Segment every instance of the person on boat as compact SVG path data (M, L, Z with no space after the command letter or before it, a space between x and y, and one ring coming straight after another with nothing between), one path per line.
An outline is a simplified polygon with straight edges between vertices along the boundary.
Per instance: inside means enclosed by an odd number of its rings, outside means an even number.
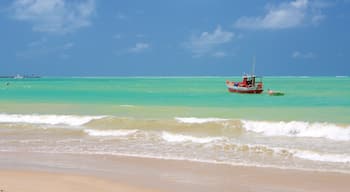
M270 89L268 89L268 94L273 94L273 91Z

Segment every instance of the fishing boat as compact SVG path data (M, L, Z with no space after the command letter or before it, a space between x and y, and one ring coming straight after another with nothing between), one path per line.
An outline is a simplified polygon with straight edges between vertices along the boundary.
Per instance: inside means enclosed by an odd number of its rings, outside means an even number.
M263 92L263 86L262 77L258 77L254 75L255 59L254 57L253 60L253 64L251 76L247 74L243 75L242 80L241 82L237 82L228 80L226 80L226 85L228 89L229 92L238 93L257 94L259 94Z

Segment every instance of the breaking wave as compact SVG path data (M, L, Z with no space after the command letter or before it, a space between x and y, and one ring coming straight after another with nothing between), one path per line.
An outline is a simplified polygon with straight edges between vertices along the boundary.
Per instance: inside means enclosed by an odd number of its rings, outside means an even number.
M200 124L212 122L218 122L227 121L227 119L215 118L204 118L188 117L177 117L175 118L178 122L183 123L195 123Z
M186 135L178 134L174 134L166 132L163 132L162 135L162 139L163 139L168 142L173 142L177 143L180 142L190 142L204 144L204 143L208 143L221 140L223 139L219 137L197 137Z
M285 122L281 121L281 122L252 121L242 120L242 126L245 130L261 134L268 136L279 136L302 137L307 137L324 138L339 141L350 141L350 127L342 127L334 124L326 123L313 123L297 121Z
M303 159L315 161L329 162L338 163L350 163L350 157L349 155L341 154L322 154L314 152L308 151L296 151L293 155L296 157Z
M59 125L76 126L83 126L87 134L95 136L114 136L126 134L134 130L151 131L156 131L163 132L163 139L174 142L178 140L190 141L200 143L205 143L210 138L216 139L227 137L237 137L248 132L252 132L268 136L306 137L315 138L322 138L337 141L350 141L350 125L343 126L330 123L324 123L297 121L286 122L284 121L276 122L226 119L211 117L207 118L185 117L176 117L173 119L143 119L125 118L113 116L89 116L67 115L33 114L0 114L0 123L12 123L17 124L21 123L28 124ZM203 135L208 137L196 137L181 135L183 133L192 133L189 135Z
M28 115L20 114L0 114L0 123L20 123L39 124L60 125L79 126L83 125L91 121L92 120L104 118L106 116L86 116L64 115L44 115L32 114Z
M115 137L122 136L127 136L135 133L139 130L98 130L90 129L86 129L83 131L89 135L89 136L106 137L111 136Z
M294 157L305 160L314 161L318 161L336 163L350 163L350 156L345 154L338 154L324 153L313 151L304 150L278 147L271 147L266 145L258 144L233 144L231 148L235 151L253 152L255 153L270 154L279 155L287 157Z

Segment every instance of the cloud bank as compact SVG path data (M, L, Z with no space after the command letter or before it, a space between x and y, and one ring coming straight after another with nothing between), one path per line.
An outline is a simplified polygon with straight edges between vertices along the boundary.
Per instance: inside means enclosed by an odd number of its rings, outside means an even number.
M284 29L297 27L306 24L312 24L316 25L322 21L326 16L322 13L322 9L326 8L328 5L319 1L300 0L296 0L286 3L281 3L278 5L271 6L267 6L267 12L264 16L250 17L242 17L238 19L235 23L235 27L239 28L250 29Z
M234 33L227 31L222 30L221 26L217 26L217 27L212 33L208 32L203 32L199 35L195 36L192 36L189 41L185 43L186 48L188 48L192 52L194 56L199 57L205 55L210 55L218 57L222 57L226 55L225 52L215 50L218 48L222 45L227 43L231 41L234 36Z
M13 14L13 16L16 20L28 22L32 24L33 31L51 33L55 33L64 34L75 31L83 27L91 25L90 19L92 15L95 11L95 4L94 0L69 1L67 0L17 0L13 2L10 10Z

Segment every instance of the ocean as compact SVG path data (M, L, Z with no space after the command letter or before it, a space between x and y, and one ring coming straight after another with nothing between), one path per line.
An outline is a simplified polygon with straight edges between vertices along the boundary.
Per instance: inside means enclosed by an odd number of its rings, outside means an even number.
M85 77L22 79L0 79L0 152L21 152L71 154L94 154L181 160L219 164L325 171L330 171L350 173L350 77L307 77L264 77L264 94L252 95L229 93L225 85L226 79L240 81L242 77ZM268 88L285 92L285 96L270 96L266 93Z

